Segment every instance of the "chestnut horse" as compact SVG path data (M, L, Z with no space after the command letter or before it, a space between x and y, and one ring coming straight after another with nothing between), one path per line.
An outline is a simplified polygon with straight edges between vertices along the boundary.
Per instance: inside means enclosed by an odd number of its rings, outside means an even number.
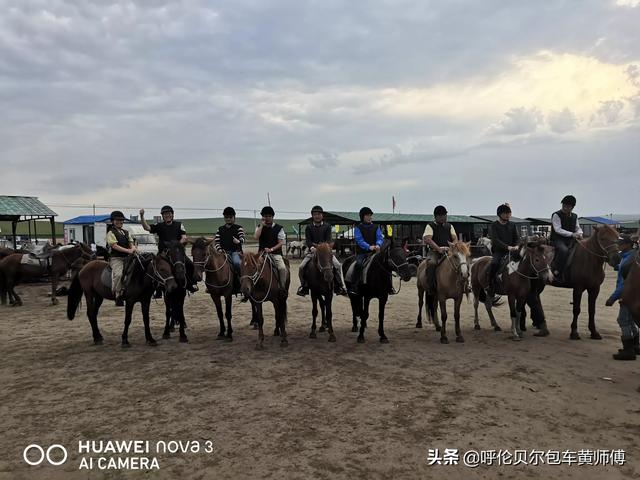
M331 244L327 243L320 243L316 248L316 250L311 260L307 265L305 275L310 291L312 303L312 322L311 331L309 337L313 339L317 338L316 331L316 321L318 314L318 302L320 306L321 320L320 332L324 332L325 324L329 334L328 341L335 342L336 338L334 333L332 321L332 303L334 290L333 255Z
M287 268L287 276L285 284L285 290L281 290L271 255L263 253L244 253L242 257L241 270L241 291L250 301L255 315L259 331L256 349L263 349L264 336L263 329L264 320L262 306L264 302L271 302L274 306L276 325L273 336L281 336L281 347L288 346L286 327L287 315L287 299L290 282L289 264L288 260L284 258Z
M125 312L124 329L122 335L122 347L130 346L128 339L128 331L135 303L140 302L143 316L146 344L154 347L158 344L150 332L149 315L150 301L157 284L163 285L168 293L177 288L177 284L172 274L172 268L167 259L151 254L135 254L128 259L131 263L126 269L128 278L124 293L125 305ZM109 266L107 262L100 260L94 260L85 265L73 279L68 293L67 316L70 321L74 318L83 293L86 301L87 316L91 325L94 344L99 345L104 342L98 326L98 313L104 299L115 300L111 287L106 285L102 282L103 271Z

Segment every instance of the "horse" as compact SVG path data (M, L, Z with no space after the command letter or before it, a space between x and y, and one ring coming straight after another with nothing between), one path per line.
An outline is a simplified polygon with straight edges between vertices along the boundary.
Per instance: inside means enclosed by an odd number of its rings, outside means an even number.
M165 259L170 263L174 278L177 284L177 288L164 292L165 310L165 328L163 334L163 339L169 339L172 325L179 325L179 341L182 343L188 343L188 338L185 332L186 326L186 322L184 314L184 303L186 296L187 279L186 268L186 254L184 246L181 242L177 240L165 242L165 249L159 255Z
M333 240L333 249L335 250L337 258L343 258L347 249L351 249L353 246L353 240L344 237L340 237Z
M322 243L317 246L312 259L307 265L305 273L310 292L312 303L312 322L311 331L309 337L313 339L317 338L316 331L316 321L318 313L318 302L320 306L321 320L320 332L324 332L325 324L329 334L328 341L335 342L336 338L334 333L332 321L332 303L334 291L333 255L331 244L327 243Z
M511 254L509 254L509 262L506 269L502 273L502 279L496 293L508 296L508 301L512 326L513 340L520 340L523 336L520 319L527 298L532 290L537 284L533 283L539 279L546 283L551 283L553 276L551 272L550 265L553 258L553 248L537 241L531 242L526 238L520 245L519 260L511 262ZM479 330L478 309L479 301L483 301L492 325L496 331L501 331L492 312L493 299L487 297L485 290L488 286L488 271L492 257L486 256L478 259L472 264L471 273L472 289L474 296L474 328Z
M17 251L11 248L4 247L0 247L0 259L2 259L7 256L15 253L19 253Z
M289 264L287 259L284 259L287 266L287 277L285 281L285 290L281 290L270 254L260 253L247 253L242 254L241 269L241 292L248 298L252 305L259 331L258 336L257 350L263 350L264 335L263 330L264 320L262 306L264 302L271 302L274 306L276 325L273 336L281 336L280 346L284 347L288 345L286 328L287 314L287 299L290 282Z
M125 314L124 327L122 335L122 346L126 348L130 346L128 339L128 331L132 316L133 309L136 303L140 301L143 318L146 344L150 346L158 345L150 332L149 311L151 298L157 284L162 284L167 291L171 291L177 287L169 262L161 256L156 256L152 254L135 254L130 259L131 264L126 269L128 278L124 293L125 307ZM107 262L100 260L93 260L85 265L74 277L68 292L67 317L70 321L74 319L83 293L86 301L87 316L91 326L94 345L100 345L104 342L98 326L98 315L100 307L104 299L115 300L112 289L102 281L103 273L108 266Z
M627 306L632 316L636 321L640 321L640 258L636 255L632 262L624 282L621 298L621 302Z
M381 343L390 343L384 331L384 315L392 280L392 272L397 272L403 282L410 281L411 273L404 249L400 246L394 244L393 240L389 239L384 242L380 251L372 256L369 261L370 263L363 273L365 283L359 286L359 290L357 296L353 293L348 280L347 284L352 311L352 317L353 323L352 332L358 331L358 318L360 318L360 328L357 343L365 343L364 333L369 315L369 302L374 298L378 299L379 311L378 320L379 318L378 331ZM343 271L346 279L350 266L354 263L356 256L350 256L343 264Z
M221 340L232 341L232 296L234 292L234 276L233 266L226 252L219 252L214 248L213 239L207 239L200 237L191 242L192 246L191 252L195 268L195 276L197 281L203 280L203 275L206 289L215 305L220 327L217 338ZM223 316L221 297L225 299L225 311ZM226 315L227 326L226 329L224 321Z
M301 241L292 241L287 243L286 250L286 254L289 255L294 256L297 250L299 254L299 258L303 258L302 257L307 249L306 243Z
M581 309L581 301L584 291L588 291L588 313L589 317L588 326L590 333L590 338L598 340L602 338L595 326L595 315L596 303L600 288L605 278L604 267L605 261L614 268L620 261L618 245L619 233L614 227L607 225L593 227L593 234L586 239L575 241L575 251L571 263L565 271L565 282L561 284L553 281L552 286L573 289L573 320L571 324L570 340L580 340L577 328L577 322Z
M23 302L19 295L15 292L14 287L24 278L39 278L45 276L49 276L51 280L51 305L59 304L56 294L59 278L65 274L71 269L79 269L88 261L94 258L94 254L88 246L83 243L77 243L51 250L48 257L44 259L38 264L22 263L25 253L13 253L0 260L0 270L2 279L0 281L0 300L2 304L6 304L6 294L13 298L13 306L22 306Z
M423 299L426 293L427 310L429 321L436 324L436 330L441 332L441 343L445 344L449 343L446 333L446 323L447 319L446 304L447 299L454 299L454 311L456 342L463 343L464 339L460 330L460 307L464 293L468 293L466 288L470 274L471 262L471 255L469 243L457 241L453 243L449 242L449 248L443 260L439 265L435 272L437 287L436 292L427 293L426 267L422 268L420 272L422 276L418 282L419 313L416 327L421 328L421 319ZM437 307L436 300L439 304L442 321L441 329L437 321L436 316Z

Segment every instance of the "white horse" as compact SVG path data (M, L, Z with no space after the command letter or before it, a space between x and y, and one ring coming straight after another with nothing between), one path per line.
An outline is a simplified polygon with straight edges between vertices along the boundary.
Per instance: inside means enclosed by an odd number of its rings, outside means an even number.
M302 241L292 241L287 244L286 248L286 252L287 256L294 256L297 250L299 254L299 258L302 258L307 248L306 243Z

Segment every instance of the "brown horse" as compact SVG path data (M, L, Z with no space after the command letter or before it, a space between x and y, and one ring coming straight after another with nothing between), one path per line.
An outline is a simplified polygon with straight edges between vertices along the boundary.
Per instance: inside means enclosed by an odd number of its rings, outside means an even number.
M621 300L628 308L633 318L640 322L640 259L637 255L633 260L623 286Z
M418 279L419 313L417 326L421 329L421 318L423 298L426 293L427 311L430 323L436 323L436 330L441 332L441 343L445 344L449 343L446 333L446 323L447 319L446 304L447 299L454 299L454 311L456 342L464 342L460 327L460 308L469 278L471 266L471 251L468 243L458 241L454 243L449 242L449 248L445 257L436 270L436 279L437 289L435 294L427 293L425 288L426 282L426 267L421 266L427 262L422 261ZM442 321L442 328L438 323L436 316L436 299L439 305Z
M281 290L273 262L269 254L257 253L244 253L242 257L241 270L241 291L250 301L255 312L259 332L256 349L262 350L264 340L263 325L264 321L262 307L263 303L269 301L274 305L276 324L273 336L281 336L281 346L288 346L286 329L287 311L287 299L290 282L289 264L287 259L284 259L287 267L287 276L285 284L285 290Z
M82 243L78 243L53 250L49 259L43 260L44 264L28 264L22 263L25 254L21 253L11 254L0 260L0 273L2 285L0 295L2 304L6 304L5 292L14 299L13 306L20 306L24 303L14 290L15 286L23 279L33 278L37 279L48 275L51 280L51 303L56 306L59 302L56 293L59 278L64 275L70 270L78 270L88 261L95 257L89 246Z
M151 298L155 289L158 284L163 285L168 293L179 287L172 274L172 267L168 260L160 255L147 254L137 255L129 258L130 264L126 269L128 278L124 293L125 305L125 312L124 329L122 335L122 347L130 346L128 339L128 331L135 303L140 302L143 316L145 335L147 345L156 346L157 342L153 337L150 330L149 311ZM94 344L99 345L104 342L98 326L98 315L100 307L104 299L116 300L111 287L104 284L102 280L104 270L108 267L108 263L101 260L94 260L85 265L73 279L68 293L67 316L70 321L74 318L84 292L86 303L87 316L91 325Z
M594 226L594 232L589 238L576 242L573 259L565 274L566 281L562 284L552 283L556 287L573 289L573 320L571 324L571 331L570 338L576 340L580 339L577 329L577 322L580 311L582 295L585 289L588 293L588 306L590 339L602 339L595 325L595 317L596 301L605 276L603 268L606 261L612 267L617 265L620 260L618 244L619 234L615 228L608 225L603 226Z
M325 324L329 334L328 341L332 343L336 341L332 323L332 302L334 290L333 255L331 244L327 243L322 243L317 246L312 259L307 265L305 274L309 286L312 303L312 322L311 331L309 337L313 339L317 338L316 331L316 321L318 313L318 303L320 304L321 322L320 331L323 332Z
M518 260L510 261L502 273L502 280L496 293L503 295L508 295L508 301L512 326L513 340L520 340L523 336L520 323L521 314L527 298L538 279L548 284L554 279L550 267L554 253L552 247L538 242L531 242L527 239L520 247ZM486 256L480 258L472 264L471 272L472 288L474 296L474 324L479 327L478 312L478 307L480 299L484 303L492 325L496 331L500 330L492 311L493 299L487 296L485 290L488 286L488 277L487 273L491 262L491 257Z
M234 275L233 266L225 252L218 252L213 245L213 240L202 237L192 242L191 254L195 268L195 275L198 282L204 278L206 289L215 305L220 327L218 335L218 340L232 341L232 296L234 292ZM225 298L225 311L223 316L222 299ZM227 328L224 322L225 316L227 321Z
M18 252L12 248L0 247L0 259L2 259L7 256Z

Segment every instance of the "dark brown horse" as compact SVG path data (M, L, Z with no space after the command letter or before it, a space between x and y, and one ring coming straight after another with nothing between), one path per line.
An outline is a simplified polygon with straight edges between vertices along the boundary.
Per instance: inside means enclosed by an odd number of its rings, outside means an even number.
M218 252L213 245L213 240L202 237L193 241L191 253L195 267L195 276L198 281L204 280L206 290L210 295L215 305L220 327L218 339L232 342L232 298L234 291L234 276L233 265L225 252ZM223 315L222 302L223 297L225 301L225 310ZM227 323L226 329L224 321L226 316Z
M496 290L496 294L507 295L512 325L513 340L520 340L523 336L520 319L527 298L538 279L546 283L552 282L553 278L550 268L553 257L553 247L537 242L530 242L526 239L521 245L518 258L508 263L502 274L502 280ZM471 273L472 289L474 296L474 324L479 327L478 312L479 300L484 303L492 325L496 331L500 330L492 311L493 299L487 296L485 290L488 286L488 278L487 271L491 262L491 257L486 256L478 259L472 265Z
M460 327L460 308L469 278L471 263L471 252L468 243L458 241L450 244L445 257L436 270L436 278L437 290L435 294L426 293L427 310L430 322L435 323L437 330L441 332L441 343L448 344L446 329L447 314L446 309L446 299L454 299L454 311L456 342L464 342ZM419 309L418 322L420 329L423 298L425 292L426 278L418 278ZM442 327L438 328L436 301L439 305L442 321ZM426 277L426 267L421 267L418 272L422 277Z
M640 259L637 255L633 260L623 286L621 301L623 303L628 307L631 314L636 321L640 321Z
M7 256L18 252L12 248L0 247L0 259L2 259Z
M616 266L620 261L618 244L619 234L615 228L608 225L594 227L593 233L588 239L576 241L574 257L564 276L566 280L563 284L552 283L556 287L573 289L573 320L571 324L570 338L576 340L580 339L577 328L577 322L581 309L581 301L584 290L588 291L588 307L590 339L602 339L595 325L595 317L596 301L605 276L603 267L606 261L611 267Z
M64 275L70 270L78 270L88 261L95 257L89 246L82 243L78 243L52 250L51 258L35 264L23 263L23 257L27 254L17 253L11 254L0 260L0 275L1 279L0 294L2 304L6 303L5 292L14 299L13 306L22 306L22 301L13 288L23 279L49 277L51 281L51 303L56 306L59 302L56 293L59 278Z
M287 275L284 291L280 288L275 267L269 254L255 253L243 253L241 267L241 291L250 301L254 310L259 331L256 349L263 349L264 336L263 329L264 320L262 307L264 302L271 302L274 306L276 325L273 336L280 336L283 347L288 345L286 329L287 313L287 299L290 282L289 264L287 259L284 259L287 266Z
M172 274L172 269L168 260L159 255L145 254L140 255L136 254L129 258L130 264L126 269L128 278L124 293L125 305L125 312L124 329L122 335L122 347L130 346L128 339L128 331L135 303L140 302L143 316L146 344L155 347L157 343L150 331L149 311L151 298L155 289L158 284L163 285L166 291L170 292L177 288L177 284ZM70 321L74 318L84 292L86 303L87 316L91 325L94 344L99 345L104 342L98 326L98 313L104 299L115 300L111 287L103 283L102 276L109 263L99 260L94 260L85 265L73 279L68 293L67 316Z
M316 329L316 322L318 314L318 302L320 306L321 322L320 331L323 332L325 324L329 334L328 341L332 343L336 341L332 323L332 303L334 290L333 255L330 243L321 243L316 248L316 250L311 260L307 265L305 275L310 291L312 303L312 322L311 331L309 337L314 339L317 338Z

